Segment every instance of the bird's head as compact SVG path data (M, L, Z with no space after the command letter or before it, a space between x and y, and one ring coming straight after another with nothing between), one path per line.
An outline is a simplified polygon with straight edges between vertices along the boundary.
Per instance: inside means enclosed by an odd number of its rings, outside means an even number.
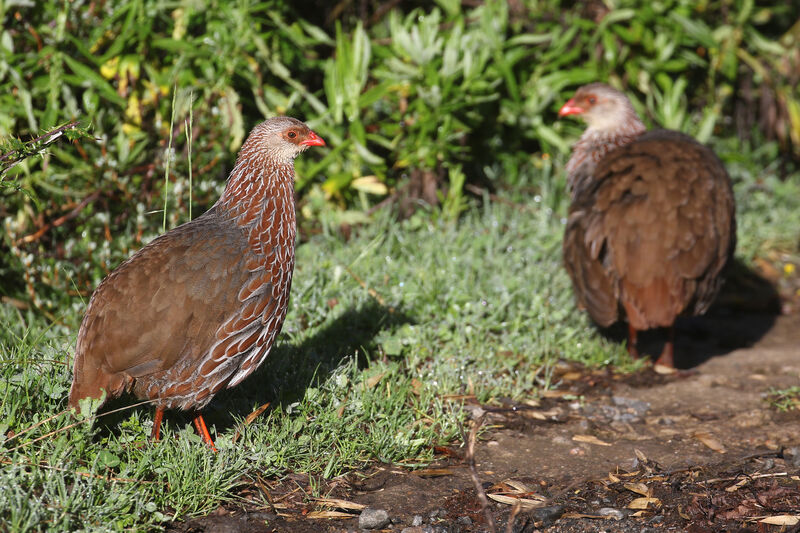
M579 88L573 97L564 104L559 111L559 116L578 115L592 130L611 131L619 129L628 121L641 122L626 95L610 86L600 83L593 83Z
M253 129L243 147L241 152L262 153L272 160L279 163L289 163L299 154L311 146L325 146L326 142L301 121L290 117L277 117L266 120Z

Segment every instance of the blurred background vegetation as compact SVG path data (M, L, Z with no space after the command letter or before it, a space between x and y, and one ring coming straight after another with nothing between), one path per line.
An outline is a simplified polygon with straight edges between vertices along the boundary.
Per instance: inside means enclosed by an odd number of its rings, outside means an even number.
M297 188L301 233L342 232L369 221L376 208L389 207L399 215L455 219L473 202L499 190L517 201L542 201L557 214L564 212L562 168L570 145L584 127L576 121L557 121L556 110L578 85L602 79L627 91L647 123L682 130L712 144L729 166L751 168L752 190L763 190L759 168L768 168L779 178L796 174L800 157L800 10L796 3L746 0L614 0L579 2L552 0L438 0L434 3L397 0L284 1L164 0L0 1L0 140L0 218L3 228L0 256L0 294L6 302L47 313L64 304L82 305L76 295L87 296L98 281L134 250L162 231L164 206L170 228L207 209L219 196L237 151L252 126L269 116L286 113L306 121L329 143L327 148L297 160ZM36 155L12 166L27 141L74 120L82 127L49 144L26 145Z

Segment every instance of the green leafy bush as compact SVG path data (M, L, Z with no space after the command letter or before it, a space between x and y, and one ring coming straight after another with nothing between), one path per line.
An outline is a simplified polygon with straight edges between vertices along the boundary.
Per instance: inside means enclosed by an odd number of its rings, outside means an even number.
M0 41L0 137L28 139L67 121L79 120L94 138L50 146L46 155L26 160L4 175L0 206L6 262L0 264L2 291L43 309L56 308L66 295L85 294L129 253L160 232L163 220L171 227L208 207L217 198L239 146L252 125L270 115L291 114L307 121L329 142L327 152L298 160L298 193L304 230L315 231L368 221L371 206L395 198L406 215L422 202L444 205L431 213L454 221L466 207L466 188L512 188L528 192L545 192L555 210L563 208L560 174L564 157L582 126L574 121L557 121L555 111L577 85L600 79L626 89L647 121L690 132L703 140L737 135L743 148L774 141L785 162L800 155L800 24L796 7L749 0L709 1L670 0L657 3L638 1L572 3L559 0L467 3L439 0L436 6L386 10L382 2L369 3L368 13L342 12L323 1L310 10L277 0L256 3L217 0L177 3L136 0L102 2L45 0L36 4L4 4L0 9L4 23Z

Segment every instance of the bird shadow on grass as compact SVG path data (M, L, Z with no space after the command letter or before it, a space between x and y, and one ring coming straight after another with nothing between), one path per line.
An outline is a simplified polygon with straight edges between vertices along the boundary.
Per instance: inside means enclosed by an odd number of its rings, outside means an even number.
M312 333L297 335L301 340L297 343L288 340L285 333L281 335L261 367L239 385L220 392L202 412L207 423L216 427L218 433L236 424L237 419L244 418L260 405L271 403L271 407L290 404L302 400L307 388L325 380L346 359L356 356L358 367L365 367L369 357L378 348L374 338L382 331L413 321L400 310L388 308L372 300L356 308L348 309L327 320ZM165 424L189 424L191 420L190 414L172 410L166 412ZM113 420L108 420L109 429L114 427ZM123 399L129 402L133 400L128 396Z
M736 258L727 270L726 280L713 304L704 316L680 317L676 320L674 350L676 367L683 369L693 368L714 357L726 354L738 349L751 346L760 340L773 326L781 307L779 294L773 284ZM638 346L640 353L655 357L659 355L667 338L667 330L659 328L639 333ZM602 335L614 342L627 342L627 322L619 322L608 328L597 328Z
M400 310L387 307L371 300L356 308L347 309L296 344L285 340L278 342L260 368L240 385L219 394L207 409L209 420L222 430L235 423L235 417L241 418L252 412L254 408L265 403L288 405L302 399L307 388L323 381L347 359L355 357L359 367L364 367L377 348L375 338L380 332L413 321Z

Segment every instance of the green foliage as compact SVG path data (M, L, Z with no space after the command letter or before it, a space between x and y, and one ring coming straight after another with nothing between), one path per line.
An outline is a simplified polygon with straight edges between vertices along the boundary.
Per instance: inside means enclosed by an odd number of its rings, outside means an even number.
M765 400L772 406L779 411L800 410L800 387L796 386L792 386L785 389L770 389L767 394Z
M800 96L797 91L800 60L797 14L791 7L741 0L730 2L675 0L657 3L628 0L610 8L601 3L487 1L474 7L452 0L424 9L379 11L364 21L347 19L323 26L313 24L323 18L279 0L259 2L207 0L166 3L149 0L128 0L120 3L47 0L36 5L3 4L0 15L5 22L0 41L0 138L30 138L73 119L88 125L93 138L54 147L40 158L30 158L11 169L4 180L19 187L0 190L9 263L0 267L5 292L47 310L61 305L65 289L85 294L124 257L161 231L188 219L193 206L201 212L217 198L235 153L250 128L264 117L289 113L307 120L327 140L330 148L297 160L302 224L324 229L367 222L369 207L389 195L413 189L416 182L432 183L436 194L423 193L424 201L444 204L443 216L453 221L465 209L465 184L490 182L495 188L520 187L542 192L553 190L569 146L582 127L575 121L557 121L555 111L578 84L600 79L626 89L647 120L689 132L704 140L736 132L744 144L762 144L764 138L777 140L781 153L798 155L800 135ZM750 111L758 106L768 111L762 118ZM193 116L190 141L187 118Z

